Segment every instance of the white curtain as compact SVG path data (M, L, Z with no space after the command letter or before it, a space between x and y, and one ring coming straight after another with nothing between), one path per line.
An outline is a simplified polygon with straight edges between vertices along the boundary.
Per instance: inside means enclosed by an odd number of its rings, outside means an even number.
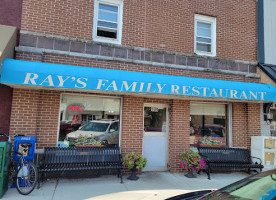
M225 116L225 112L226 108L225 104L209 104L207 103L203 104L195 103L191 103L190 108L190 115L206 115L221 116Z

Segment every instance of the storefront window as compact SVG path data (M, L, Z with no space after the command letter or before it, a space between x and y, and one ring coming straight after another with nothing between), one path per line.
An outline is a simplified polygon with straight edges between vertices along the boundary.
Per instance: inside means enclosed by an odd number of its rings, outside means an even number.
M166 132L166 108L160 109L156 107L145 107L144 110L144 131L147 132Z
M210 144L216 145L227 146L227 131L226 127L227 127L226 121L227 112L226 114L227 105L223 104L202 104L192 103L190 107L190 146L196 147L200 144L205 145L212 145Z
M272 120L270 125L271 135L272 136L276 136L276 107L275 102L274 104L270 110L270 115L272 116Z
M83 96L63 95L62 98L60 108L60 119L59 136L58 138L59 142L59 146L67 146L77 144L82 140L82 144L91 144L111 146L119 146L119 130L120 108L120 98L93 97Z

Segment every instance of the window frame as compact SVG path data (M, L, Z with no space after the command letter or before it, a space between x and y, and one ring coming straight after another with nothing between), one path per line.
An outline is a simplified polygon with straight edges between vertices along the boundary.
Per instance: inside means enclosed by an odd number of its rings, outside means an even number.
M111 96L102 95L88 94L77 94L65 92L60 94L59 106L58 123L57 133L56 140L56 147L58 147L59 143L60 125L62 120L60 116L61 116L62 110L61 111L61 106L63 99L63 97L81 97L94 97L98 98L115 99L119 99L120 101L119 116L118 121L119 119L118 126L119 130L118 131L119 137L119 141L118 146L121 147L122 143L122 128L121 130L122 125L123 101L123 97Z
M204 104L208 106L209 105L222 105L226 106L225 112L226 110L225 117L226 127L225 131L226 137L225 135L226 141L226 147L232 147L233 145L233 141L232 126L233 126L232 122L233 110L232 112L233 107L232 103L226 103L210 102L192 101L190 102L190 110L191 108L191 104ZM190 123L191 121L191 109L189 112L189 113ZM194 148L196 147L190 146L190 148Z
M197 14L195 15L194 26L194 52L199 55L210 56L215 57L216 55L216 18L202 15ZM211 53L197 50L197 40L196 42L197 36L197 24L198 22L207 23L211 25Z
M123 7L123 1L121 0L94 0L94 14L93 27L93 31L92 35L93 41L109 43L117 44L121 44L122 33L122 29ZM112 38L97 36L97 32L98 28L97 23L98 25L99 7L99 3L107 5L114 6L118 7L118 13L117 32L117 38Z

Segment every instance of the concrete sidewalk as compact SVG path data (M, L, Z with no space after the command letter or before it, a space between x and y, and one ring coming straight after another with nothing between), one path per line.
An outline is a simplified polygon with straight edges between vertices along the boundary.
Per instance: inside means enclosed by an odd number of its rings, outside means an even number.
M140 179L136 181L127 180L127 176L122 177L125 183L121 184L119 179L114 175L103 176L95 178L83 179L63 179L57 180L53 179L43 182L40 189L36 189L30 194L26 196L19 194L15 188L10 188L1 199L8 200L13 200L17 199L24 200L69 200L127 200L142 200L150 199L155 200L164 199L176 195L181 194L195 190L206 189L217 189L239 180L246 177L247 173L232 172L234 173L211 173L211 180L207 180L207 176L204 172L196 178L186 178L183 174L164 172L146 172L139 175Z

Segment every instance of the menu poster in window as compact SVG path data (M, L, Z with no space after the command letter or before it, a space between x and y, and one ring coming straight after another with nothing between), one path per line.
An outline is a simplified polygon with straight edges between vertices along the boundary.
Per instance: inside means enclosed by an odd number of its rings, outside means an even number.
M266 139L264 140L265 144L265 148L268 149L275 149L275 139Z

